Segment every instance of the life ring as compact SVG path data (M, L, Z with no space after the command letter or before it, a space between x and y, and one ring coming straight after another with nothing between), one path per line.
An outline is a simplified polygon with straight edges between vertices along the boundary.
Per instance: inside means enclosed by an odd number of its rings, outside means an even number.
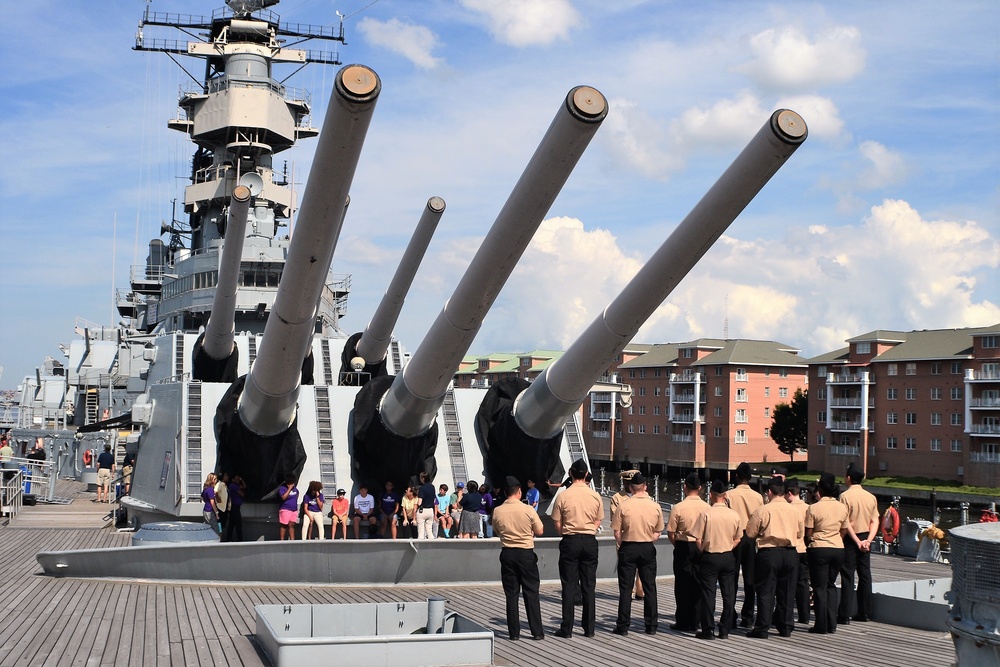
M83 460L84 466L88 468L91 467L93 460L93 455L91 449L85 449L82 456Z
M895 541L900 529L900 520L899 515L895 507L890 506L886 511L882 520L881 533L883 539L886 544L890 544Z

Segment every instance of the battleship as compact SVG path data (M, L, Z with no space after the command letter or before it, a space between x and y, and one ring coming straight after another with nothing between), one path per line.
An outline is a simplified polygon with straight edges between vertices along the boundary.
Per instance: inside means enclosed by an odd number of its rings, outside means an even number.
M573 460L588 458L580 427L580 408L595 383L648 318L807 137L806 123L794 110L776 109L727 169L615 299L563 354L531 382L505 379L486 389L454 389L452 380L494 302L551 205L610 110L604 94L589 85L575 86L558 101L554 118L460 281L411 356L392 335L421 258L447 206L435 193L413 207L421 212L411 242L366 329L348 334L341 326L353 277L335 275L337 239L349 219L351 182L383 84L374 69L360 63L343 66L336 52L297 48L304 42L344 43L344 28L284 23L272 9L276 0L231 0L207 17L144 11L134 49L196 59L204 65L204 81L183 91L169 129L185 133L195 146L182 202L185 220L162 225L162 238L151 239L145 265L133 268L128 289L118 293L119 327L79 324L65 364L52 360L22 392L20 439L46 430L59 471L92 481L94 452L108 442L121 457L127 451L137 456L130 492L120 500L133 527L166 520L202 520L202 487L208 473L225 471L246 480L244 521L251 540L276 531L276 488L288 477L320 481L326 489L412 485L420 472L438 481L562 480ZM321 129L313 127L309 96L278 81L277 67L340 66ZM275 168L275 156L306 139L316 139L315 158L299 203L284 171ZM163 28L181 33L187 41L151 37Z

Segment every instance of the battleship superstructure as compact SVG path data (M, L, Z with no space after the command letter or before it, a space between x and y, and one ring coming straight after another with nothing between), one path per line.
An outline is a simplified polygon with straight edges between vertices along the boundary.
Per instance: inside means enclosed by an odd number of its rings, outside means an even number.
M242 510L251 536L276 523L275 489L288 476L321 481L326 489L410 485L421 471L445 481L561 478L573 460L587 457L579 426L579 409L591 387L646 320L806 137L806 125L794 111L777 110L726 172L609 307L535 383L503 381L488 389L453 389L451 382L493 303L566 180L609 111L605 96L589 86L573 87L559 105L553 121L459 284L407 364L391 335L413 275L446 203L432 195L396 275L365 332L349 336L340 328L351 280L329 272L348 209L351 180L382 85L375 71L359 64L339 70L321 131L312 127L308 97L277 82L271 68L282 63L340 64L336 54L285 47L284 39L343 41L343 30L283 23L269 8L277 0L231 0L209 18L145 12L135 49L188 55L205 62L205 80L180 96L180 113L167 126L186 133L197 146L183 203L188 222L163 225L170 242L152 240L146 264L133 272L130 290L118 300L125 326L112 330L88 327L69 349L68 388L83 431L135 428L127 446L138 450L131 495L121 501L140 523L169 517L201 518L201 485L209 472L225 471L245 478L249 503ZM273 169L273 157L302 138L319 136L316 152L300 208L283 175ZM108 403L99 416L92 412L82 369L96 368L98 410L105 374ZM203 41L178 42L147 37L149 26L203 32Z

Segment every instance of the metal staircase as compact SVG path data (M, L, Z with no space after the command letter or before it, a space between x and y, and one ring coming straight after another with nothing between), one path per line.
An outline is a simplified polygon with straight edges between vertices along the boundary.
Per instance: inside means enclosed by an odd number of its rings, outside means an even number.
M99 420L99 416L98 412L99 408L99 389L95 388L88 388L86 392L85 407L85 425L93 424Z
M257 337L254 335L249 335L248 338L248 368L251 367L255 360L257 355Z
M325 385L331 385L334 383L333 376L332 363L330 345L331 341L329 339L325 339L320 342L321 348L323 373L325 378ZM326 484L324 480L324 485Z
M585 455L582 438L576 423L575 415L570 415L565 423L564 432L571 460L574 461L585 457Z
M332 494L336 488L336 468L335 464L332 419L329 392L329 387L318 385L314 389L315 404L317 427L317 439L320 475L320 480L323 485L324 489L328 489L327 494Z
M449 458L455 483L468 481L468 475L460 426L458 419L453 387L449 386L442 406Z
M202 470L202 439L201 418L202 414L201 387L201 382L191 382L186 384L188 392L186 422L186 493L188 501L193 502L199 501L203 487Z
M174 377L179 379L183 376L184 370L184 335L180 333L175 335L174 373Z

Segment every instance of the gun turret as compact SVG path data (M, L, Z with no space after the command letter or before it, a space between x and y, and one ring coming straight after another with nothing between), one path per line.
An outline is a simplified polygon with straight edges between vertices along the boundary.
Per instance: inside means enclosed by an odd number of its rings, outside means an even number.
M205 331L195 343L192 366L194 379L207 382L233 382L237 379L238 351L234 345L236 298L239 281L239 275L251 196L250 188L239 184L232 192L226 229L226 240L223 246L219 262L218 281L210 317Z
M442 405L446 390L491 306L567 178L607 114L607 100L595 88L580 86L570 91L462 279L405 368L394 378L373 378L359 393L355 403L353 448L356 477L373 488L390 479L401 489L421 470L433 477L437 470L434 455L437 437L436 413Z
M566 351L529 385L522 380L508 380L495 384L477 414L477 424L487 448L487 474L493 481L511 474L519 479L546 479L553 473L565 419L578 410L593 385L651 315L805 139L808 131L803 119L791 110L776 110L744 150L617 297Z
M341 373L341 384L362 385L370 378L386 375L386 353L391 340L391 336L411 284L445 208L445 201L435 195L428 200L422 215L386 292L364 332L351 336L345 345L342 356Z
M299 475L306 459L295 425L297 400L303 362L309 352L315 325L316 305L320 297L341 230L345 203L381 85L375 72L365 66L351 64L338 72L285 264L278 291L250 374L234 383L220 403L216 417L220 468L241 475L247 484L247 498L255 499L275 488L287 474Z

